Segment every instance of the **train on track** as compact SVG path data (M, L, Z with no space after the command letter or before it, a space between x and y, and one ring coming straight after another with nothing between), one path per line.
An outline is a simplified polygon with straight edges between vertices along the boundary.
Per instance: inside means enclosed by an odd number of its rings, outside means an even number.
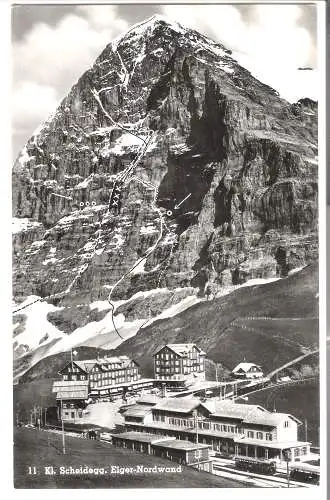
M271 475L275 474L277 470L276 465L276 461L274 460L259 459L245 456L234 456L235 468L245 471L260 474ZM303 482L318 485L320 480L320 468L306 463L299 463L290 465L289 469L290 471L290 478L294 481Z
M290 467L290 478L296 481L305 482L317 485L319 485L320 479L320 469L318 466L314 466L306 463L302 463L300 464L295 464Z
M235 456L234 459L235 463L235 467L240 470L262 474L268 475L275 474L276 470L276 463L274 460L260 459L244 456Z

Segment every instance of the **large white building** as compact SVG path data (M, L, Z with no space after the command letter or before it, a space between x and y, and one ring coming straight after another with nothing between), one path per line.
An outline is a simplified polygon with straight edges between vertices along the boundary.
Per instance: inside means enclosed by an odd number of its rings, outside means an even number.
M205 359L206 353L194 344L192 343L187 343L183 344L167 344L158 349L154 354L154 374L156 380L173 381L184 384L188 382L192 383L196 381L205 380Z

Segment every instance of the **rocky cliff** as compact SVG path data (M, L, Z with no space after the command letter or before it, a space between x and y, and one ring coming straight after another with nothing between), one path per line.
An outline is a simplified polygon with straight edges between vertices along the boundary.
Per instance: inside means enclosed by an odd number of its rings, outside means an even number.
M77 82L55 112L33 135L21 152L13 167L14 265L14 346L17 357L48 344L59 351L83 343L100 334L112 346L133 335L153 318L176 307L183 309L206 294L221 294L224 287L236 286L250 279L284 277L291 269L305 266L317 258L317 104L307 99L292 105L280 98L277 92L256 79L233 59L227 49L196 32L156 16L136 26L107 46L89 70Z

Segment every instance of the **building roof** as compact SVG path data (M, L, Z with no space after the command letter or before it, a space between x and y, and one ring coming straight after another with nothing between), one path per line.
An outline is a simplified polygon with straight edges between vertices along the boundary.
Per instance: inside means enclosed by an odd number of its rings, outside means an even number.
M302 422L291 414L273 412L271 413L266 413L265 415L261 416L257 416L257 417L253 415L245 417L244 420L245 423L250 423L263 425L267 425L276 426L278 425L285 420L286 420L290 418L296 422L297 424L301 424Z
M112 434L113 439L114 438L127 439L125 440L137 441L147 443L162 442L160 441L172 440L172 438L167 437L159 435L140 432L136 432L130 431L128 432L127 432Z
M85 381L55 381L53 384L52 392L56 392L56 399L88 399L88 391L89 383L86 379Z
M192 411L200 405L200 400L196 398L163 398L159 403L155 405L153 409L156 410L171 411L179 413L188 413Z
M88 380L80 381L71 381L61 380L59 381L55 381L53 384L52 392L57 392L60 390L64 391L67 390L67 391L76 389L81 390L84 388L88 388L89 383Z
M74 361L75 364L87 373L89 373L95 365L96 364L96 360L89 360L85 361Z
M296 441L267 441L267 442L255 439L245 438L243 435L242 437L236 436L235 440L234 440L236 444L241 444L261 446L268 448L277 449L282 449L282 450L296 447L307 446L310 442Z
M153 383L153 379L140 379L138 380L129 382L125 382L116 384L111 384L95 387L92 389L99 391L110 389L120 388L124 388L124 387L129 389L135 386L136 385L145 385L146 387Z
M125 417L139 417L143 418L144 417L149 413L151 412L151 406L133 405L126 409L121 412L124 416Z
M78 390L66 391L61 391L57 392L56 397L57 400L72 399L79 399L84 400L88 398L88 390L86 389L82 389Z
M172 449L176 449L188 451L189 450L196 450L201 449L210 448L210 445L198 443L190 442L191 441L173 439L171 440L167 440L163 442L157 442L156 441L155 446L163 448Z
M163 399L160 397L155 395L149 394L151 395L145 394L147 395L141 395L141 396L137 401L138 404L144 405L153 406L160 402Z
M182 357L188 354L193 348L194 347L198 350L200 354L207 354L199 348L196 344L192 343L183 343L181 344L168 344L164 345L157 349L153 356L154 356L160 351L164 348L167 347L179 356Z
M103 365L116 364L120 365L119 369L125 368L132 362L137 363L126 355L122 355L118 356L114 356L110 357L106 356L93 359L82 360L78 361L72 361L85 371L89 371L97 364L100 368L104 369Z
M242 371L246 373L253 367L259 368L257 369L260 371L262 371L260 366L257 365L253 363L241 362L243 363L239 363L232 371L232 373L237 373L238 371Z
M261 406L239 403L228 400L217 401L212 400L201 403L201 405L208 409L212 416L240 419L245 423L255 424L269 426L277 426L286 419L290 418L300 425L301 423L297 418L290 414L274 412L270 412Z
M262 416L269 413L266 409L258 405L252 405L248 404L236 403L230 400L221 400L221 401L212 399L214 400L208 400L199 404L204 407L214 416L233 418L245 419L249 416Z

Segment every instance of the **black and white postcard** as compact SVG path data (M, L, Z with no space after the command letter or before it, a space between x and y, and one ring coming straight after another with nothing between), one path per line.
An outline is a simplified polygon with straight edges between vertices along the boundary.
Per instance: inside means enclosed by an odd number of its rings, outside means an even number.
M325 331L320 305L326 301L318 262L324 258L322 204L325 199L323 43L324 2L231 3L196 4L20 3L11 6L12 45L12 303L14 488L19 489L108 489L175 488L242 489L246 492L278 487L290 498L323 498L325 481L324 375Z

